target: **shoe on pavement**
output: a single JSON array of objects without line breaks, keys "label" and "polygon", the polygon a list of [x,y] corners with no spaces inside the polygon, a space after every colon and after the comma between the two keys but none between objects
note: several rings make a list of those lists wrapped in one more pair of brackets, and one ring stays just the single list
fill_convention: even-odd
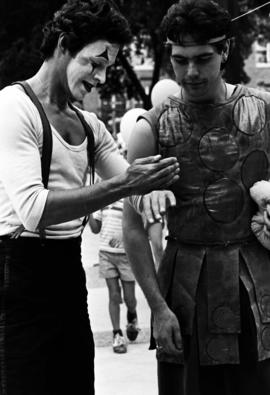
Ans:
[{"label": "shoe on pavement", "polygon": [[127,351],[127,347],[125,338],[118,333],[114,336],[113,341],[113,351],[120,354],[128,352]]},{"label": "shoe on pavement", "polygon": [[136,318],[131,321],[133,322],[129,322],[126,327],[126,332],[127,336],[130,341],[135,341],[137,337],[140,330],[137,326],[137,318]]}]

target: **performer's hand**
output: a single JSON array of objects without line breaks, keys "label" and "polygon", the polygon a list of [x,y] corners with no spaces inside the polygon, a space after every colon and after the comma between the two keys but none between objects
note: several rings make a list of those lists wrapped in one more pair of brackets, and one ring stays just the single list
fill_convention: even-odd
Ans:
[{"label": "performer's hand", "polygon": [[161,190],[159,191],[154,191],[142,197],[141,206],[142,204],[142,212],[146,218],[147,222],[151,223],[155,222],[162,221],[162,216],[166,213],[167,207],[176,205],[176,199],[172,191],[166,190]]},{"label": "performer's hand", "polygon": [[154,313],[154,330],[153,334],[156,341],[157,347],[158,350],[165,353],[170,355],[179,356],[183,353],[183,348],[179,322],[174,314],[167,306],[160,311]]},{"label": "performer's hand", "polygon": [[157,155],[148,157],[137,159],[133,162],[127,170],[125,174],[125,178],[124,183],[129,190],[129,194],[136,195],[141,195],[146,194],[153,190],[162,189],[167,187],[177,181],[179,177],[179,164],[176,158],[172,157],[161,159],[161,155]]}]

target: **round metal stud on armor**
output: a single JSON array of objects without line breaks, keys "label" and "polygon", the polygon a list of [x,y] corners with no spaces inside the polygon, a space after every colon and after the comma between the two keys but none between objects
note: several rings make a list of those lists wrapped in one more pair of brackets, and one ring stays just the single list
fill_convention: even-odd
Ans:
[{"label": "round metal stud on armor", "polygon": [[230,307],[231,306],[219,306],[213,311],[212,315],[212,319],[216,326],[221,329],[231,328],[237,318],[236,316]]}]

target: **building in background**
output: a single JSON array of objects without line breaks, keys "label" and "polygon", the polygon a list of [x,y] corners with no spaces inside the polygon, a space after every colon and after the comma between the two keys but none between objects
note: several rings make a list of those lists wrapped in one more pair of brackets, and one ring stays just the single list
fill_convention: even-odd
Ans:
[{"label": "building in background", "polygon": [[245,70],[250,78],[249,86],[265,90],[270,90],[270,42],[262,37],[259,36],[257,40],[253,43],[251,55],[248,57],[245,63]]}]

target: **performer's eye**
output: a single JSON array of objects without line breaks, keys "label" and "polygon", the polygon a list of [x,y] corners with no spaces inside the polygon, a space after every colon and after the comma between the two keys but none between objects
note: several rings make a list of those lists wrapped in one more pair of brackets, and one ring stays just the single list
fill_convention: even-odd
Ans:
[{"label": "performer's eye", "polygon": [[98,68],[98,64],[92,61],[91,60],[92,71],[96,71],[94,70]]},{"label": "performer's eye", "polygon": [[211,56],[207,55],[209,56],[204,56],[197,58],[197,63],[202,63],[200,64],[206,63],[210,61],[211,61],[212,57],[212,54]]},{"label": "performer's eye", "polygon": [[172,55],[172,60],[178,64],[181,65],[185,65],[189,62],[188,61],[186,58],[178,57],[173,57]]}]

